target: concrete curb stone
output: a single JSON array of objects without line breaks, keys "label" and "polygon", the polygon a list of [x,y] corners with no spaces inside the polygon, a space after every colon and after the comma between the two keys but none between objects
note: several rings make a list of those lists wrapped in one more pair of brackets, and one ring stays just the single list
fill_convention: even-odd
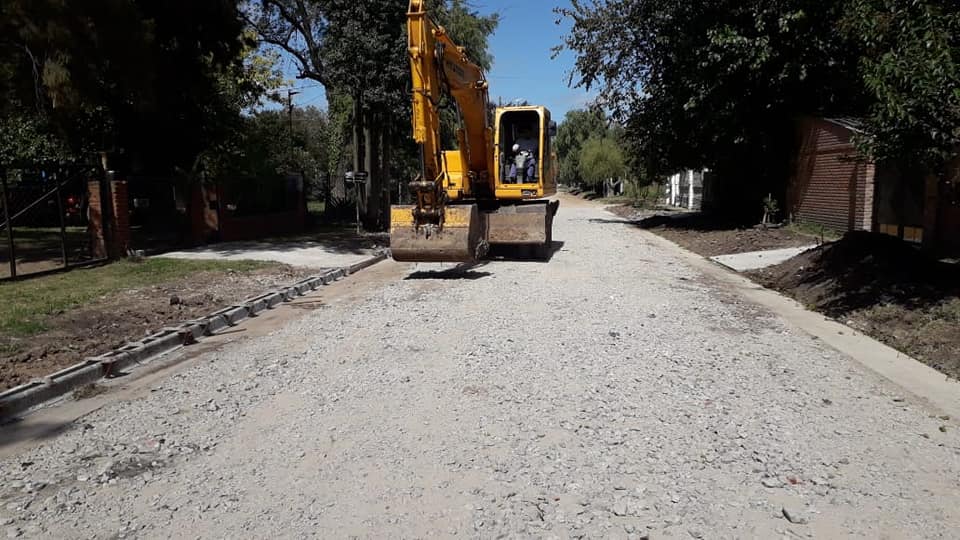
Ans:
[{"label": "concrete curb stone", "polygon": [[307,278],[289,286],[248,299],[236,305],[221,309],[203,318],[184,322],[174,327],[167,327],[138,341],[128,343],[116,349],[65,368],[43,378],[0,392],[0,419],[7,419],[64,395],[80,387],[106,377],[115,376],[134,366],[145,362],[153,357],[193,343],[205,336],[209,336],[264,311],[294,299],[386,259],[387,251],[381,250],[373,256],[349,267],[330,270],[318,275]]}]

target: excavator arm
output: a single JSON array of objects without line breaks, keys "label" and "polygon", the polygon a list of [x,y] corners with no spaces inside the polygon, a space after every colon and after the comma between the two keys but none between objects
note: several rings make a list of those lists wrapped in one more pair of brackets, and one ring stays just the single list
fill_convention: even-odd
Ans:
[{"label": "excavator arm", "polygon": [[[493,132],[489,121],[488,83],[481,68],[469,60],[464,49],[453,42],[442,27],[435,24],[426,13],[425,0],[410,0],[408,11],[408,54],[411,68],[413,101],[412,125],[414,139],[421,148],[421,175],[409,184],[416,201],[414,206],[396,206],[391,209],[391,249],[395,259],[411,261],[466,261],[481,258],[487,249],[476,205],[447,205],[448,201],[493,194]],[[441,109],[452,98],[461,122],[457,132],[458,150],[443,150],[441,142]]]},{"label": "excavator arm", "polygon": [[[465,165],[467,174],[475,178],[473,182],[486,183],[492,166],[492,130],[489,125],[488,83],[482,70],[468,58],[464,49],[453,42],[443,27],[438,26],[428,17],[424,7],[424,0],[411,0],[408,12],[408,48],[413,86],[413,133],[415,141],[423,148],[423,172],[425,181],[440,179],[447,170],[440,140],[440,108],[445,98],[453,98],[462,123],[457,135],[461,163]],[[464,184],[465,196],[472,193],[473,183]]]}]

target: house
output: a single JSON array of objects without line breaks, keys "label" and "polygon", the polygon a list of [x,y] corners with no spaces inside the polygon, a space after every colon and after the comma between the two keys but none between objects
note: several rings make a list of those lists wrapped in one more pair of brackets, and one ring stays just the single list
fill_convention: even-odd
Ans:
[{"label": "house", "polygon": [[705,179],[709,180],[709,170],[685,170],[668,177],[664,202],[669,205],[698,211],[703,209],[705,189]]},{"label": "house", "polygon": [[960,209],[956,179],[960,174],[960,161],[943,175],[926,177],[923,173],[892,162],[873,162],[858,156],[854,143],[855,136],[864,132],[859,121],[848,118],[804,118],[798,124],[798,146],[786,192],[786,210],[790,221],[819,225],[840,232],[856,230],[875,231],[941,250],[960,248]]}]

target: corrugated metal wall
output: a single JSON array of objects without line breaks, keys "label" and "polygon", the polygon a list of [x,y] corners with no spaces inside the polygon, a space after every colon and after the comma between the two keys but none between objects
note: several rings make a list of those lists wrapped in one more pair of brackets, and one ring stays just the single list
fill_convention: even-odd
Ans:
[{"label": "corrugated metal wall", "polygon": [[825,120],[810,119],[801,122],[801,146],[796,162],[796,167],[788,192],[788,206],[792,219],[802,222],[818,224],[840,231],[858,229],[869,230],[873,229],[873,192],[874,173],[872,165],[858,161],[851,139],[853,133],[849,129]]}]

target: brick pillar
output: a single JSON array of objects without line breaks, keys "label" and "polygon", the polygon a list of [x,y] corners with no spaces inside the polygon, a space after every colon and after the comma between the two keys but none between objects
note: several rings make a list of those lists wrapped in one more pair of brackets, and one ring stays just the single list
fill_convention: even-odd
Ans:
[{"label": "brick pillar", "polygon": [[102,211],[101,184],[99,180],[91,180],[87,182],[88,200],[88,230],[91,242],[91,256],[97,259],[108,257],[104,227],[104,219]]},{"label": "brick pillar", "polygon": [[125,257],[130,247],[129,205],[127,183],[123,181],[110,181],[109,209],[112,219],[105,219],[103,210],[104,198],[101,181],[97,180],[90,180],[87,185],[88,195],[88,229],[91,240],[91,254],[95,259],[108,258],[113,259]]},{"label": "brick pillar", "polygon": [[865,164],[865,177],[863,190],[863,196],[862,217],[858,228],[867,231],[877,231],[875,211],[876,207],[875,197],[876,189],[876,165],[873,161]]},{"label": "brick pillar", "polygon": [[113,217],[113,236],[112,234],[113,245],[111,250],[114,257],[126,257],[130,249],[129,199],[127,181],[111,181],[111,193]]}]

